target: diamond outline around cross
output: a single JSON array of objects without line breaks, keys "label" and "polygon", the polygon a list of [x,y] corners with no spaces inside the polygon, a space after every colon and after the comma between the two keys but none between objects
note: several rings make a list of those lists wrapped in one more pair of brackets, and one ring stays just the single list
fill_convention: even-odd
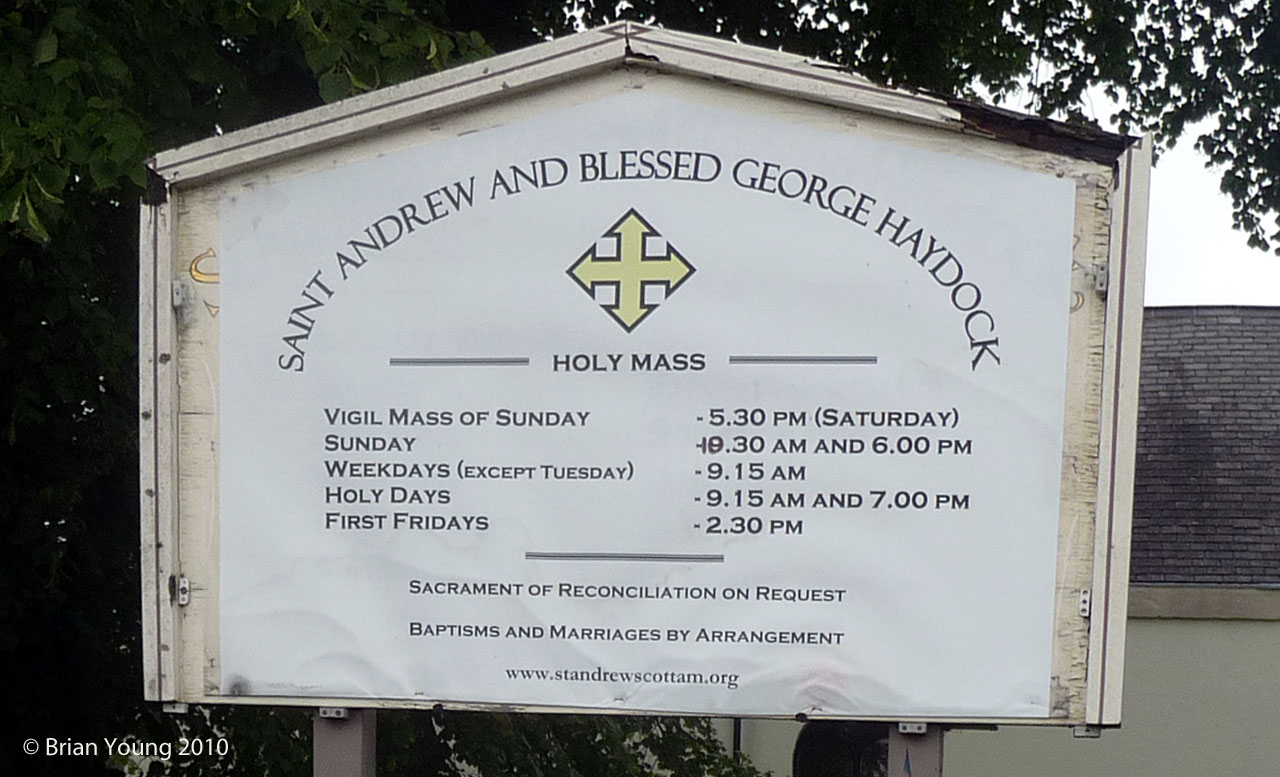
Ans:
[{"label": "diamond outline around cross", "polygon": [[663,256],[647,256],[645,249],[645,238],[649,236],[662,237],[635,208],[631,208],[601,236],[616,238],[617,249],[613,257],[596,256],[596,245],[588,249],[566,272],[586,293],[594,298],[597,287],[614,289],[614,303],[599,305],[629,334],[661,303],[646,304],[644,300],[645,289],[656,285],[664,289],[666,300],[697,270],[668,242]]}]

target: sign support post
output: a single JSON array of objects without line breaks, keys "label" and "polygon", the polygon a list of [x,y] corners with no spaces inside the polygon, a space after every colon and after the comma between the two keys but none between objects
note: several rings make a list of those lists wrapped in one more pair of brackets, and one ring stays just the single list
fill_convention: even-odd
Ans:
[{"label": "sign support post", "polygon": [[937,725],[899,723],[890,726],[888,754],[888,777],[942,777],[943,749],[943,729]]},{"label": "sign support post", "polygon": [[374,777],[376,770],[376,710],[365,709],[320,708],[315,716],[313,726],[313,777]]}]

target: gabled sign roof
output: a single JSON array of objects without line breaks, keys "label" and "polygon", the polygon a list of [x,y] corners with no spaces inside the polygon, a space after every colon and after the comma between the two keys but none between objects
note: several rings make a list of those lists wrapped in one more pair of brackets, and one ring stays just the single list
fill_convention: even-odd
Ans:
[{"label": "gabled sign roof", "polygon": [[523,91],[630,64],[739,86],[949,130],[999,138],[1014,144],[1110,163],[1135,139],[931,94],[882,87],[836,64],[772,50],[628,22],[617,23],[525,48],[161,153],[151,167],[169,184],[184,184],[250,167],[316,147],[339,143]]}]

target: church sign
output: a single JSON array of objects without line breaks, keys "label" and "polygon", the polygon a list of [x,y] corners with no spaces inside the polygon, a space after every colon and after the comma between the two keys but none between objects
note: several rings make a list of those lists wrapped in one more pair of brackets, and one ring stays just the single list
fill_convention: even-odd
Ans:
[{"label": "church sign", "polygon": [[863,718],[1107,725],[1118,723],[1148,151],[1137,141],[881,87],[783,54],[621,23],[161,154],[143,221],[143,538],[147,698],[163,701]]}]

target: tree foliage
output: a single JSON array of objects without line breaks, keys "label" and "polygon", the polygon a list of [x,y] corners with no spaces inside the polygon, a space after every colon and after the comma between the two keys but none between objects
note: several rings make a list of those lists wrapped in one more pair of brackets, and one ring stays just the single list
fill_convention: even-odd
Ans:
[{"label": "tree foliage", "polygon": [[1280,8],[1274,0],[1242,2],[1169,0],[1144,3],[1142,23],[1136,29],[1131,83],[1126,90],[1127,106],[1121,117],[1126,123],[1155,133],[1165,144],[1176,141],[1187,125],[1207,118],[1211,128],[1195,140],[1196,146],[1223,169],[1222,190],[1234,200],[1234,224],[1248,234],[1251,246],[1280,250],[1280,120]]},{"label": "tree foliage", "polygon": [[[1088,122],[1087,90],[1102,88],[1120,102],[1120,122],[1172,144],[1190,123],[1209,117],[1217,123],[1196,144],[1224,171],[1223,188],[1236,201],[1235,220],[1256,246],[1280,239],[1264,225],[1280,206],[1280,11],[1273,0],[684,0],[578,3],[551,0],[11,0],[0,11],[0,573],[0,663],[16,675],[5,690],[6,744],[0,750],[0,774],[102,773],[111,767],[97,761],[22,756],[17,749],[25,737],[82,740],[129,735],[151,742],[173,741],[181,730],[193,735],[230,734],[235,748],[227,757],[151,764],[152,774],[308,774],[309,722],[302,711],[215,708],[173,718],[140,703],[136,355],[137,202],[146,183],[144,161],[153,152],[275,117],[622,16],[820,57],[889,84],[956,94],[1028,99],[1031,110]],[[715,743],[704,722],[676,719],[503,716],[435,713],[382,713],[379,757],[385,774],[633,774],[660,769],[677,775],[745,773]]]}]

